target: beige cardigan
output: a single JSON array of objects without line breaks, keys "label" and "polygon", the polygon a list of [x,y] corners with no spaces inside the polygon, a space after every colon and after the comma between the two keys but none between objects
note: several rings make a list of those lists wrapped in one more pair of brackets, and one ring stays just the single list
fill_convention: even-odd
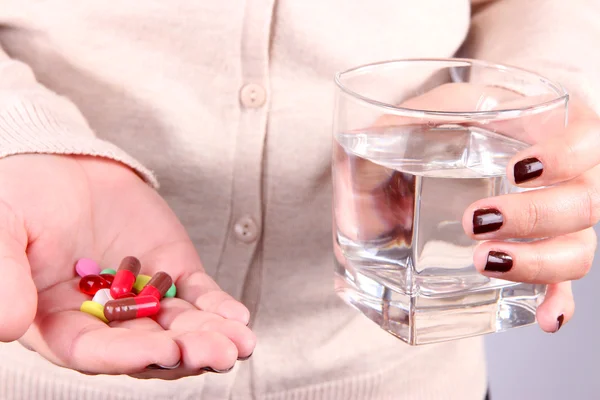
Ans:
[{"label": "beige cardigan", "polygon": [[158,0],[105,2],[90,0],[0,0],[0,133],[0,156],[31,152],[98,155],[115,159],[134,167],[145,180],[155,185],[153,170],[161,183],[160,191],[185,224],[209,272],[226,291],[243,301],[253,313],[251,325],[260,340],[253,357],[225,375],[208,374],[172,382],[135,380],[128,377],[87,376],[56,367],[15,343],[0,345],[0,399],[174,399],[347,400],[351,399],[482,400],[487,385],[481,338],[477,338],[415,348],[403,344],[342,303],[332,291],[330,152],[333,73],[366,62],[409,57],[443,57],[455,55],[465,40],[471,21],[473,35],[460,54],[527,67],[557,79],[600,110],[600,56],[595,45],[600,37],[600,3],[596,0],[498,0],[484,7],[471,20],[469,0],[246,0]]}]

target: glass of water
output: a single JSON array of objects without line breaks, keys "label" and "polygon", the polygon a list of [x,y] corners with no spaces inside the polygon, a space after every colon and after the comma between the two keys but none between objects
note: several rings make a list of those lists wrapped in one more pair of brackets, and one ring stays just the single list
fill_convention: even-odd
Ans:
[{"label": "glass of water", "polygon": [[357,67],[336,75],[336,100],[333,149],[335,288],[341,298],[390,333],[412,345],[436,342],[501,331],[534,323],[536,308],[544,299],[545,285],[517,283],[482,276],[473,267],[473,251],[478,242],[466,235],[462,225],[462,216],[468,206],[478,199],[523,191],[510,183],[506,176],[508,162],[522,149],[561,132],[567,122],[568,94],[561,86],[531,72],[512,67],[465,59],[422,59],[389,61]]}]

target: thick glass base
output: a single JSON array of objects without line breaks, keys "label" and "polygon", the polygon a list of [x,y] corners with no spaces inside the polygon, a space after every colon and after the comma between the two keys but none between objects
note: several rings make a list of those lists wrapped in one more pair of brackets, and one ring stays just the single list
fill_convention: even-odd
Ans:
[{"label": "thick glass base", "polygon": [[335,286],[336,293],[348,304],[354,307],[382,328],[410,345],[420,345],[503,331],[536,323],[535,315],[537,307],[544,299],[546,285],[515,283],[500,281],[504,284],[485,285],[469,291],[463,291],[438,295],[416,293],[409,295],[396,291],[355,270],[351,273],[338,264],[336,269]]}]

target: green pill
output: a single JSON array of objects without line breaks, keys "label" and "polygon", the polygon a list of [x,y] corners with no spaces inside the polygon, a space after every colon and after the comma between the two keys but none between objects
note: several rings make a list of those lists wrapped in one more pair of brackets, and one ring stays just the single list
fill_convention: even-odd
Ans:
[{"label": "green pill", "polygon": [[173,283],[169,289],[165,294],[164,297],[169,298],[175,297],[176,293],[176,287],[174,283]]},{"label": "green pill", "polygon": [[100,272],[100,274],[107,274],[116,275],[116,270],[108,268],[109,269],[105,269]]}]

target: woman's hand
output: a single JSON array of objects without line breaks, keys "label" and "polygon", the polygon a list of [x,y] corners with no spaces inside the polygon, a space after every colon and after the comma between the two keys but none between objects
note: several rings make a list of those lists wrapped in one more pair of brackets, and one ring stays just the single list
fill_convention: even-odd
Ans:
[{"label": "woman's hand", "polygon": [[[482,199],[470,205],[462,215],[463,230],[474,239],[484,241],[475,248],[474,263],[479,271],[487,276],[520,282],[549,284],[545,300],[537,309],[538,324],[544,331],[555,332],[573,316],[574,304],[570,281],[583,277],[592,265],[597,241],[593,226],[600,220],[600,118],[577,98],[571,98],[568,111],[569,119],[568,127],[564,128],[564,114],[560,108],[555,112],[541,113],[482,124],[483,128],[511,136],[532,146],[515,155],[508,164],[506,175],[512,183],[522,188],[544,188]],[[335,205],[337,228],[350,240],[369,241],[383,237],[410,238],[414,196],[414,182],[400,174],[348,153],[339,145],[334,145],[335,167]],[[542,103],[553,96],[524,97],[513,91],[497,87],[482,87],[475,84],[452,83],[443,85],[405,101],[400,105],[407,108],[450,111],[511,109]],[[391,114],[382,116],[372,125],[380,128],[414,124],[434,126],[441,121],[403,117]],[[338,263],[346,262],[337,244],[334,248]],[[532,241],[503,241],[506,239],[540,239]],[[408,229],[407,233],[399,232],[398,227]]]},{"label": "woman's hand", "polygon": [[[475,239],[486,240],[475,249],[474,259],[476,268],[486,276],[521,282],[549,284],[545,300],[537,310],[538,323],[544,331],[555,332],[573,316],[574,304],[570,281],[581,278],[588,273],[593,261],[597,240],[593,227],[600,220],[600,118],[591,110],[576,99],[572,99],[569,108],[569,123],[567,128],[556,126],[555,132],[538,133],[532,146],[514,156],[507,167],[507,175],[514,184],[524,188],[545,187],[532,191],[483,199],[472,204],[465,212],[462,221],[465,232]],[[513,238],[530,238],[541,239],[529,243],[509,242],[501,240]]]},{"label": "woman's hand", "polygon": [[[207,368],[227,371],[238,359],[250,356],[255,345],[255,337],[247,327],[249,312],[244,306],[222,291],[204,271],[194,247],[180,222],[163,199],[130,170],[119,164],[100,158],[39,155],[21,155],[0,160],[0,315],[0,341],[20,339],[21,343],[58,365],[91,374],[129,374],[145,377],[173,378],[200,373]],[[122,258],[130,254],[141,259],[143,274],[150,275],[160,270],[169,273],[177,285],[177,298],[163,300],[157,319],[144,318],[107,325],[95,317],[79,311],[81,303],[90,298],[79,291],[74,265],[79,258],[93,258],[104,268],[117,268]],[[179,367],[171,371],[147,370],[150,365],[174,366],[180,363]]]}]

